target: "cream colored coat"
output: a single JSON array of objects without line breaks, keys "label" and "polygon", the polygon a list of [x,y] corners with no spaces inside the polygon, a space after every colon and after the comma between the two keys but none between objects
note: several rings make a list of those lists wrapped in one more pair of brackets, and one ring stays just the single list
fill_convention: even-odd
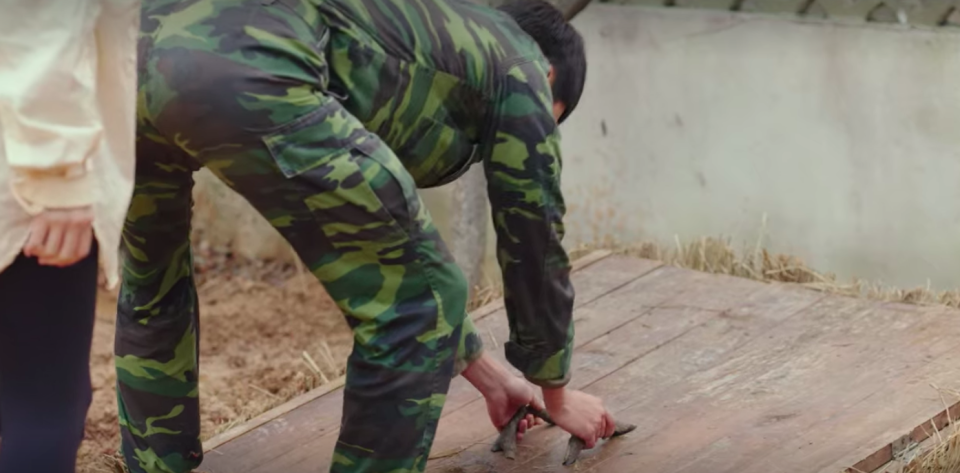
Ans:
[{"label": "cream colored coat", "polygon": [[94,231],[101,248],[100,263],[109,285],[114,286],[118,279],[118,252],[123,222],[132,192],[135,160],[136,53],[140,0],[6,0],[0,14],[0,271],[7,267],[21,251],[27,239],[31,217],[44,209],[93,205],[95,213]]}]

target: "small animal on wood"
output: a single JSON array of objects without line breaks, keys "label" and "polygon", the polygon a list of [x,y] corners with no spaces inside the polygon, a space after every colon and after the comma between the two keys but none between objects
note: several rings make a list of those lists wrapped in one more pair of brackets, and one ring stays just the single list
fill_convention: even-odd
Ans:
[{"label": "small animal on wood", "polygon": [[[539,417],[551,425],[556,425],[547,413],[529,406],[524,406],[518,410],[502,430],[491,448],[493,452],[503,452],[505,457],[511,460],[515,459],[517,448],[516,439],[520,421],[529,414]],[[572,435],[568,442],[567,449],[563,463],[564,466],[570,466],[576,462],[585,446],[584,440]],[[613,437],[617,437],[628,433],[636,429],[635,425],[622,423],[617,421]]]}]

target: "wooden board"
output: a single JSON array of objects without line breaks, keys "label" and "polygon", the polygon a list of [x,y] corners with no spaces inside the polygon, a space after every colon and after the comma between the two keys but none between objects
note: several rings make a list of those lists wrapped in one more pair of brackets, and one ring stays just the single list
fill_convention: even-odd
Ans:
[{"label": "wooden board", "polygon": [[[577,289],[577,302],[581,304],[592,301],[601,296],[609,289],[607,285],[621,283],[644,272],[649,272],[660,266],[660,262],[640,261],[629,258],[614,258],[600,270],[604,277],[587,278],[581,277],[573,279]],[[223,455],[217,449],[223,445],[263,425],[344,386],[345,377],[341,376],[329,384],[310,391],[246,422],[214,437],[204,442],[205,451],[212,451],[216,454]],[[572,271],[574,275],[578,272],[612,255],[612,251],[600,250],[590,253],[572,262]],[[471,316],[475,322],[504,309],[503,300],[499,299],[474,311]],[[314,407],[324,407],[323,412],[327,412],[329,405],[339,405],[341,397],[317,402]]]},{"label": "wooden board", "polygon": [[[453,381],[427,471],[441,473],[558,471],[700,473],[820,472],[839,473],[847,468],[881,467],[905,444],[920,442],[960,412],[960,399],[944,400],[929,385],[960,389],[960,353],[954,349],[960,336],[960,311],[877,302],[828,295],[796,286],[763,283],[678,269],[631,258],[612,256],[599,259],[574,275],[578,296],[574,317],[577,337],[572,387],[600,396],[615,416],[639,425],[635,432],[584,453],[574,468],[560,467],[568,435],[557,428],[537,428],[528,433],[514,462],[488,451],[496,432],[487,418],[483,400],[462,378]],[[337,390],[309,401],[210,451],[202,469],[212,473],[325,472],[336,439],[342,391]],[[489,350],[500,359],[508,330],[503,310],[494,308],[476,322]]]},{"label": "wooden board", "polygon": [[[771,455],[756,464],[773,463],[784,468],[806,468],[810,471],[837,473],[844,470],[869,472],[890,461],[894,454],[909,444],[923,441],[936,429],[943,429],[947,423],[946,409],[950,407],[954,419],[958,413],[956,396],[940,393],[930,385],[955,388],[960,380],[960,355],[955,348],[960,331],[955,310],[898,305],[886,305],[863,322],[873,324],[884,333],[871,337],[874,354],[867,365],[853,366],[863,371],[856,389],[864,397],[854,405],[819,421],[777,448],[778,455]],[[760,468],[743,470],[758,472]],[[878,367],[874,369],[862,369],[867,366]],[[884,319],[884,313],[892,316]]]},{"label": "wooden board", "polygon": [[[664,389],[620,412],[629,418],[641,418],[645,420],[636,433],[596,453],[596,461],[580,466],[588,471],[626,471],[631,468],[647,471],[678,472],[796,472],[819,471],[816,467],[837,458],[831,449],[808,449],[802,462],[784,462],[794,452],[780,447],[797,437],[801,437],[821,419],[828,419],[860,403],[889,381],[883,378],[904,374],[890,358],[882,358],[876,346],[888,343],[884,339],[875,344],[870,341],[881,336],[883,322],[895,316],[881,311],[865,310],[858,301],[830,298],[790,318],[763,337],[753,339],[716,366],[689,376],[673,387]],[[825,447],[838,438],[829,432],[819,432]],[[856,343],[851,334],[862,335],[864,343]],[[851,441],[856,444],[865,440],[861,433]],[[602,385],[591,388],[604,393]]]},{"label": "wooden board", "polygon": [[[722,311],[715,311],[699,325],[587,388],[587,392],[602,396],[608,409],[624,420],[643,426],[652,426],[645,417],[624,413],[624,409],[645,399],[652,399],[666,387],[683,382],[686,377],[716,363],[728,352],[735,349],[754,337],[762,335],[781,320],[817,302],[823,296],[809,291],[794,293],[784,292],[780,286],[758,286],[763,289],[741,299],[739,307]],[[561,462],[568,436],[557,428],[531,432],[524,440],[524,448],[520,451],[516,462],[511,462],[498,456],[489,455],[483,448],[491,439],[463,454],[456,460],[430,466],[427,470],[440,472],[455,471],[459,468],[470,471],[555,471]],[[590,463],[593,452],[584,452],[578,468],[585,469]],[[602,346],[607,340],[597,340]]]},{"label": "wooden board", "polygon": [[[327,462],[339,428],[343,391],[339,389],[298,407],[294,412],[279,410],[273,419],[257,419],[258,424],[239,428],[240,434],[233,433],[224,441],[218,441],[216,448],[207,452],[203,469],[212,473],[276,472],[278,467],[289,468],[317,455],[323,456]],[[662,263],[601,253],[588,256],[575,262],[572,279],[577,291],[575,306],[585,305],[659,268]],[[490,309],[479,310],[482,317],[476,324],[488,350],[504,362],[500,340],[505,340],[508,334],[505,312],[501,309]],[[443,413],[448,414],[470,403],[480,400],[481,396],[461,377],[457,377],[451,385]]]}]

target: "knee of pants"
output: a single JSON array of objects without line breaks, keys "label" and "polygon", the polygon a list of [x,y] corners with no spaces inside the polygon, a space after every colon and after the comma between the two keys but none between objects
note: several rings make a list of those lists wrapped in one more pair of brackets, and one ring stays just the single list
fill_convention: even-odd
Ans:
[{"label": "knee of pants", "polygon": [[392,308],[377,315],[359,319],[360,314],[347,315],[358,339],[351,357],[351,365],[358,378],[368,378],[358,373],[372,370],[367,381],[373,382],[383,376],[382,370],[406,370],[402,366],[420,365],[426,373],[448,365],[453,366],[461,339],[461,333],[466,315],[465,304],[468,292],[466,282],[456,264],[428,264],[416,277],[425,284],[415,292],[418,296],[395,302]]}]

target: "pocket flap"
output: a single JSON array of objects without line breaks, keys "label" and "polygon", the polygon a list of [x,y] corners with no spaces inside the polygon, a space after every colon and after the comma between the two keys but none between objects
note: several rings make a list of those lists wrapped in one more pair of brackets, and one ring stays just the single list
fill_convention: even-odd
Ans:
[{"label": "pocket flap", "polygon": [[330,158],[341,155],[359,147],[363,152],[363,148],[376,145],[374,138],[355,117],[351,115],[335,100],[326,97],[327,103],[306,115],[262,137],[263,141],[284,175],[289,178],[299,175],[327,162]]}]

